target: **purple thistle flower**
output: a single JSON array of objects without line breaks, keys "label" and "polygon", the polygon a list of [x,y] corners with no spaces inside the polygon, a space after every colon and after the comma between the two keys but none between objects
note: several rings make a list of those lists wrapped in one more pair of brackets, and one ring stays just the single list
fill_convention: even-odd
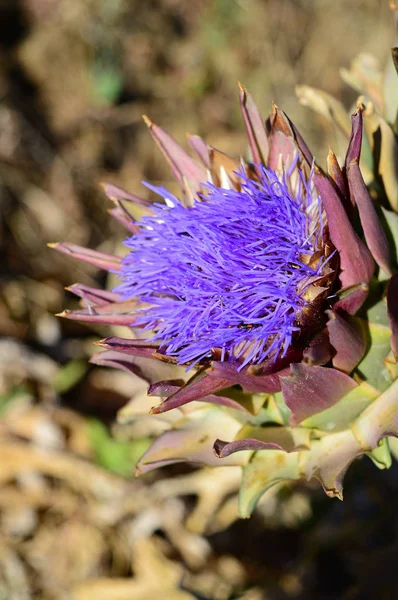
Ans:
[{"label": "purple thistle flower", "polygon": [[[342,497],[342,478],[350,462],[366,452],[379,465],[388,466],[387,444],[379,445],[385,436],[398,435],[396,411],[398,327],[396,306],[397,276],[391,264],[390,247],[359,169],[364,107],[360,106],[352,117],[352,131],[343,170],[334,155],[329,153],[327,175],[317,165],[299,132],[285,114],[275,106],[267,122],[263,121],[251,95],[241,86],[240,100],[253,161],[246,164],[207,145],[199,136],[189,136],[189,144],[200,160],[195,160],[163,129],[146,119],[150,132],[167,160],[180,187],[180,200],[163,188],[146,185],[165,199],[165,204],[153,204],[110,183],[104,189],[116,206],[109,212],[133,235],[125,242],[130,252],[123,258],[67,243],[53,244],[58,251],[120,275],[121,285],[113,292],[75,283],[68,289],[81,298],[81,309],[62,312],[63,317],[84,322],[132,327],[127,338],[111,336],[98,343],[105,349],[90,360],[96,364],[121,368],[149,382],[148,394],[160,400],[149,412],[158,415],[177,409],[171,420],[160,418],[161,427],[173,427],[157,438],[136,467],[141,473],[163,465],[186,461],[214,466],[222,458],[222,465],[245,465],[240,503],[243,516],[249,515],[263,491],[280,480],[319,477],[328,495]],[[384,302],[382,278],[368,299],[369,286],[375,271],[375,263],[391,277]],[[142,416],[142,397],[138,394],[127,407],[122,419]],[[366,299],[375,303],[376,324],[366,319]],[[393,224],[396,215],[387,211],[385,219]],[[188,374],[175,363],[195,368]]]},{"label": "purple thistle flower", "polygon": [[[294,184],[290,174],[297,173],[295,160],[287,175],[280,177],[272,170],[262,165],[258,167],[256,180],[248,176],[243,169],[239,172],[240,189],[227,189],[206,183],[207,196],[200,195],[191,207],[185,207],[164,188],[148,187],[165,198],[166,204],[154,204],[154,215],[143,217],[139,224],[141,230],[125,242],[130,251],[123,260],[120,275],[123,283],[117,290],[125,301],[134,297],[149,306],[137,311],[135,324],[155,332],[153,339],[159,341],[165,354],[175,357],[180,364],[197,362],[218,352],[221,360],[239,360],[240,369],[248,363],[257,364],[286,354],[299,327],[301,316],[308,303],[305,293],[309,285],[321,277],[325,262],[323,253],[317,253],[323,244],[324,217],[320,200],[312,185],[300,172]],[[319,257],[309,265],[308,258],[315,255]]]}]

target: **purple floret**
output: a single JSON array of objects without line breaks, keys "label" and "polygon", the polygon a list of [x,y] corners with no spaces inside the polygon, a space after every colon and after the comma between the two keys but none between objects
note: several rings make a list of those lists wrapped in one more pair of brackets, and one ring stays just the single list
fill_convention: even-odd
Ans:
[{"label": "purple floret", "polygon": [[311,198],[310,185],[301,180],[295,195],[290,192],[286,179],[280,181],[273,170],[260,166],[261,178],[259,183],[241,174],[241,190],[227,190],[207,183],[208,195],[203,201],[196,201],[190,209],[182,206],[178,200],[163,188],[148,186],[166,199],[167,204],[154,204],[155,215],[142,217],[139,233],[125,241],[130,251],[123,260],[122,283],[117,290],[125,299],[138,297],[152,307],[138,311],[135,323],[155,332],[154,339],[160,342],[165,353],[175,357],[180,364],[198,361],[211,355],[214,349],[222,350],[221,360],[241,359],[241,367],[248,363],[258,364],[271,357],[284,356],[298,327],[297,319],[306,303],[303,297],[303,286],[309,277],[319,274],[321,264],[314,270],[301,260],[302,254],[313,254],[319,241],[309,214],[316,204],[318,226],[322,221],[319,202]]}]

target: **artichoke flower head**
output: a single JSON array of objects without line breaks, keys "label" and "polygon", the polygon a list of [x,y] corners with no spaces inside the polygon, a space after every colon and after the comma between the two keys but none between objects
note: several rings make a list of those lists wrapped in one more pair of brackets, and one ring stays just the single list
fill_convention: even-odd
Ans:
[{"label": "artichoke flower head", "polygon": [[[159,196],[159,202],[151,203],[111,184],[103,187],[115,206],[110,213],[127,228],[126,253],[122,258],[63,243],[53,245],[57,250],[118,274],[120,283],[114,291],[105,291],[76,284],[69,289],[82,299],[83,309],[63,312],[64,317],[81,321],[126,326],[130,331],[129,338],[111,337],[99,342],[105,349],[91,360],[96,363],[126,369],[150,383],[148,395],[156,398],[150,419],[161,419],[163,432],[139,461],[137,470],[144,473],[158,466],[184,461],[213,466],[243,466],[240,513],[247,517],[265,491],[277,481],[318,478],[329,495],[342,497],[342,478],[352,460],[367,453],[378,466],[389,466],[388,436],[398,434],[397,348],[398,344],[397,283],[390,232],[383,227],[359,168],[364,108],[360,103],[354,115],[344,163],[341,167],[333,154],[329,154],[327,175],[316,164],[306,144],[288,117],[274,105],[268,121],[263,121],[250,93],[241,86],[240,101],[251,153],[251,161],[238,160],[208,146],[199,136],[189,136],[189,144],[198,159],[194,159],[158,126],[146,119],[150,132],[170,166],[182,193],[177,197],[164,188],[144,184]],[[138,419],[142,409],[133,403],[122,410],[122,419]],[[368,313],[372,311],[382,330],[370,329]],[[142,217],[135,219],[135,207],[139,206]]]}]

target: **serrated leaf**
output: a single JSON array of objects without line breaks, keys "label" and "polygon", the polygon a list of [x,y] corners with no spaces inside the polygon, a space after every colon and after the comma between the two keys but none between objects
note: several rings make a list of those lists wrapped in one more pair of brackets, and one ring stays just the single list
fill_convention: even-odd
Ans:
[{"label": "serrated leaf", "polygon": [[243,470],[243,475],[239,498],[239,513],[242,518],[246,518],[251,515],[262,495],[270,488],[281,481],[296,480],[300,478],[298,463],[298,453],[288,453],[278,450],[265,450],[257,452]]},{"label": "serrated leaf", "polygon": [[383,437],[392,436],[398,437],[398,379],[395,379],[394,383],[387,388],[360,416],[352,425],[351,428],[356,438],[360,443],[362,448],[366,451],[376,448]]},{"label": "serrated leaf", "polygon": [[372,462],[380,469],[385,469],[390,467],[392,463],[392,459],[389,446],[388,438],[385,438],[380,442],[378,447],[368,454],[369,458],[371,458]]},{"label": "serrated leaf", "polygon": [[249,457],[243,453],[224,459],[220,459],[215,456],[213,450],[214,441],[218,438],[229,440],[234,438],[242,425],[232,417],[230,413],[214,406],[199,409],[188,414],[175,424],[175,428],[165,432],[157,438],[137,463],[137,474],[141,474],[165,465],[183,462],[213,466],[244,465]]},{"label": "serrated leaf", "polygon": [[300,453],[300,470],[308,481],[314,477],[320,481],[327,495],[342,499],[342,487],[343,478],[350,464],[359,456],[365,452],[351,429],[342,431],[326,435],[319,440],[314,441],[310,451]]}]

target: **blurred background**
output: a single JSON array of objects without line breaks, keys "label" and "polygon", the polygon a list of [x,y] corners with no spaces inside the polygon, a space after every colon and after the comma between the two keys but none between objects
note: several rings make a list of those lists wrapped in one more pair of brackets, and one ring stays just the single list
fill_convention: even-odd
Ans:
[{"label": "blurred background", "polygon": [[220,149],[238,155],[247,151],[238,98],[238,80],[250,89],[265,117],[273,100],[286,111],[299,128],[322,166],[336,134],[327,120],[298,104],[294,88],[302,83],[329,91],[349,109],[357,95],[345,85],[339,73],[360,53],[371,53],[384,69],[395,34],[387,0],[19,0],[0,0],[0,567],[0,600],[147,600],[215,600],[362,599],[398,598],[396,563],[398,559],[398,468],[380,472],[365,458],[348,474],[344,503],[326,498],[316,484],[274,487],[249,521],[237,521],[238,471],[225,468],[218,471],[181,466],[165,468],[135,481],[133,474],[134,463],[151,442],[145,429],[123,427],[116,423],[116,412],[132,398],[145,392],[129,374],[89,365],[88,358],[96,351],[92,341],[112,333],[109,329],[57,319],[54,314],[77,303],[63,287],[78,281],[95,286],[113,286],[102,272],[59,255],[45,246],[48,241],[63,240],[111,252],[122,251],[123,229],[107,215],[110,205],[98,184],[104,180],[142,194],[142,179],[173,188],[169,172],[140,118],[144,112],[184,144],[186,132],[198,133]]}]

